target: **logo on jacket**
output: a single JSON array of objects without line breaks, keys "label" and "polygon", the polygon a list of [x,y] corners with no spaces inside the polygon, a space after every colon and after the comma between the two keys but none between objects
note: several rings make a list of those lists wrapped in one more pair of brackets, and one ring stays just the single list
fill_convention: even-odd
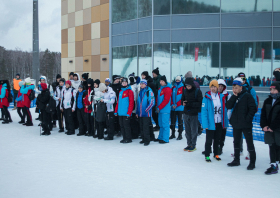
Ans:
[{"label": "logo on jacket", "polygon": [[178,91],[179,95],[181,92],[182,91]]},{"label": "logo on jacket", "polygon": [[205,107],[205,103],[202,103],[202,107]]},{"label": "logo on jacket", "polygon": [[126,94],[123,95],[126,96]]}]

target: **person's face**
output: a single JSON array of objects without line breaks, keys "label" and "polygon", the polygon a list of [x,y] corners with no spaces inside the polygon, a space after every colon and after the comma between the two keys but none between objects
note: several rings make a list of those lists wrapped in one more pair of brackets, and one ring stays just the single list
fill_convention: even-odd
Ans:
[{"label": "person's face", "polygon": [[146,77],[146,76],[142,74],[141,77],[143,79],[147,78]]},{"label": "person's face", "polygon": [[189,91],[190,89],[191,91],[192,87],[191,85],[187,85],[186,87]]},{"label": "person's face", "polygon": [[57,82],[59,82],[61,78],[59,78],[58,77]]},{"label": "person's face", "polygon": [[180,80],[176,80],[177,83],[180,83]]},{"label": "person's face", "polygon": [[79,87],[78,90],[80,92],[84,91],[83,90],[83,88]]},{"label": "person's face", "polygon": [[59,84],[61,87],[64,85],[63,81],[60,81]]},{"label": "person's face", "polygon": [[234,93],[238,94],[239,93],[242,91],[242,86],[237,85],[233,85],[232,89]]},{"label": "person's face", "polygon": [[273,88],[271,88],[270,91],[271,94],[278,94],[279,93],[277,89]]},{"label": "person's face", "polygon": [[161,80],[160,79],[160,84],[161,86],[165,86],[166,85],[165,81]]},{"label": "person's face", "polygon": [[246,83],[246,79],[244,78],[245,77],[241,78],[244,85]]},{"label": "person's face", "polygon": [[122,86],[126,87],[128,84],[126,81],[124,82],[122,82]]},{"label": "person's face", "polygon": [[106,93],[106,88],[103,92],[102,90],[102,93]]},{"label": "person's face", "polygon": [[78,77],[76,76],[74,76],[74,80],[77,81],[78,79]]},{"label": "person's face", "polygon": [[218,93],[222,93],[224,89],[224,86],[220,84],[219,87],[218,91],[220,92]]},{"label": "person's face", "polygon": [[20,78],[21,77],[17,75],[16,78]]},{"label": "person's face", "polygon": [[109,82],[105,82],[105,85],[108,86],[111,84]]},{"label": "person's face", "polygon": [[215,86],[211,86],[210,90],[211,90],[212,93],[217,93],[218,92],[218,88]]},{"label": "person's face", "polygon": [[73,75],[71,75],[69,76],[70,80],[73,80]]},{"label": "person's face", "polygon": [[97,83],[94,83],[94,88],[98,88],[99,87]]},{"label": "person's face", "polygon": [[152,73],[152,74],[154,78],[158,76],[154,73]]},{"label": "person's face", "polygon": [[46,83],[45,80],[46,79],[41,79],[41,83]]},{"label": "person's face", "polygon": [[141,89],[147,88],[145,87],[147,86],[143,83],[140,84]]},{"label": "person's face", "polygon": [[65,85],[67,89],[68,88],[71,86],[68,84]]},{"label": "person's face", "polygon": [[88,87],[91,87],[91,84],[88,84]]},{"label": "person's face", "polygon": [[114,82],[114,84],[118,84],[120,81],[120,79],[116,79]]}]

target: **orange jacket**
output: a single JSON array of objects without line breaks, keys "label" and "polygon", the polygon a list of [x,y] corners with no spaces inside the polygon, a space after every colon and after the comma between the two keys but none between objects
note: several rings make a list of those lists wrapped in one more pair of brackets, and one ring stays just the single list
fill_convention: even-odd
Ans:
[{"label": "orange jacket", "polygon": [[13,79],[13,89],[17,91],[21,90],[20,89],[19,82],[23,80],[20,79],[18,81],[17,79]]}]

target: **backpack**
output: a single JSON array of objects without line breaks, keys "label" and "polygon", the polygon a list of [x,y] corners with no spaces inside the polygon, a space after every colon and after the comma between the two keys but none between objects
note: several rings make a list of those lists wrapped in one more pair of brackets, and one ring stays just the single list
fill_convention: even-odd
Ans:
[{"label": "backpack", "polygon": [[[255,114],[256,113],[258,112],[259,101],[259,98],[257,94],[256,96],[257,102],[258,106],[257,106]],[[252,87],[249,87],[247,91],[250,95],[252,93],[250,92],[252,89]]]},{"label": "backpack", "polygon": [[35,91],[33,90],[31,90],[31,92],[29,96],[28,96],[30,101],[32,101],[36,98],[35,95]]},{"label": "backpack", "polygon": [[13,94],[12,96],[11,91],[9,91],[8,94],[8,98],[7,98],[9,103],[13,102]]}]

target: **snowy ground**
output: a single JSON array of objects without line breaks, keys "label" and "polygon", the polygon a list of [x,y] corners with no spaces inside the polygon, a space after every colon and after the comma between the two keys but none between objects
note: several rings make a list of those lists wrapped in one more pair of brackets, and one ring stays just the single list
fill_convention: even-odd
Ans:
[{"label": "snowy ground", "polygon": [[245,170],[249,162],[242,157],[240,167],[229,168],[226,164],[232,161],[230,155],[233,151],[232,138],[227,136],[224,152],[221,162],[206,163],[201,153],[204,149],[205,135],[198,137],[197,151],[192,153],[184,152],[183,149],[186,145],[186,139],[179,141],[173,140],[168,144],[162,145],[153,142],[147,147],[140,145],[138,140],[134,140],[132,144],[120,144],[121,137],[111,141],[99,140],[87,137],[68,136],[57,132],[57,128],[53,131],[51,137],[39,136],[38,121],[34,122],[35,126],[30,128],[18,124],[19,119],[15,111],[11,111],[14,123],[7,125],[1,125],[0,134],[0,198],[54,198],[115,197],[129,198],[148,197],[192,197],[196,198],[227,197],[244,197],[248,198],[279,197],[280,193],[279,183],[280,175],[267,176],[263,173],[269,166],[268,146],[261,142],[255,141],[257,156],[256,170],[250,171]]}]

